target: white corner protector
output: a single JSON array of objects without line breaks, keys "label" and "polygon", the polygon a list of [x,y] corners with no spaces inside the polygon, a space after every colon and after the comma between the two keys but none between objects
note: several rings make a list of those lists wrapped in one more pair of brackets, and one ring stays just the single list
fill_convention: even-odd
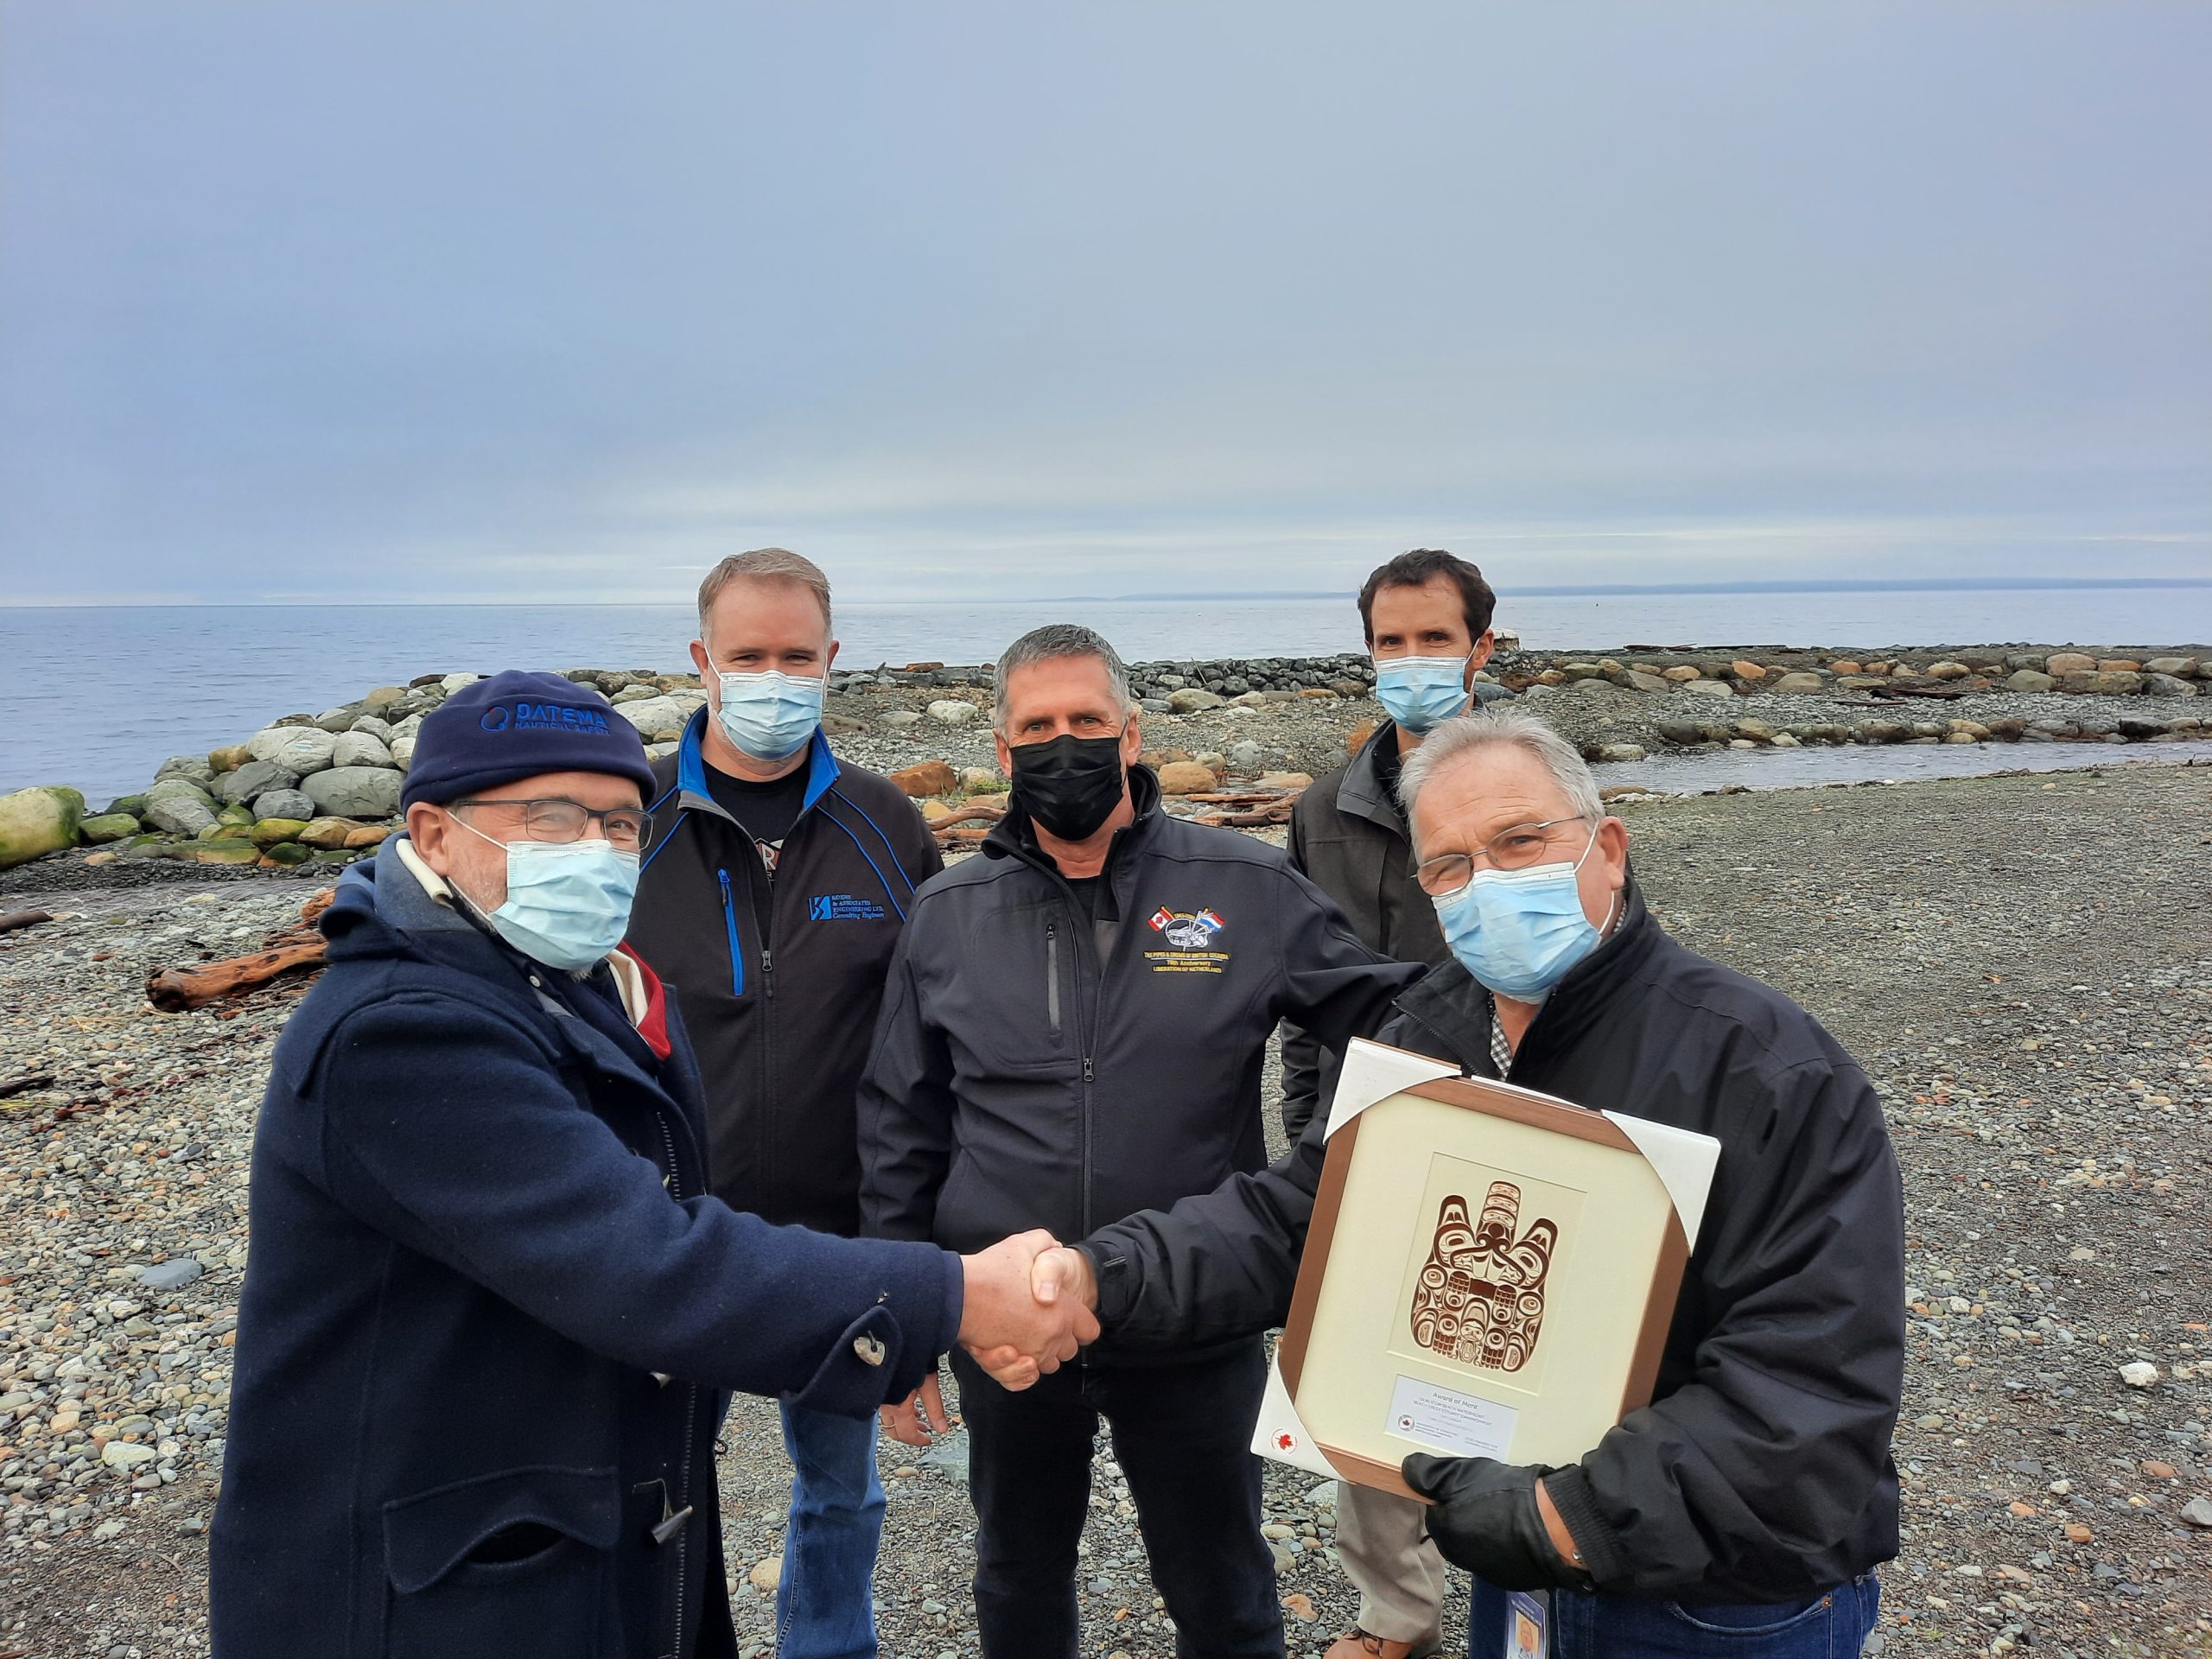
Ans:
[{"label": "white corner protector", "polygon": [[1329,1478],[1338,1473],[1316,1446],[1295,1409],[1274,1359],[1271,1354],[1262,1402],[1250,1447],[1253,1452]]},{"label": "white corner protector", "polygon": [[1358,1038],[1350,1042],[1338,1076],[1329,1113],[1326,1133],[1331,1136],[1376,1103],[1417,1084],[1461,1075],[1457,1066]]},{"label": "white corner protector", "polygon": [[1690,1248],[1694,1249],[1721,1146],[1717,1138],[1610,1110],[1603,1114],[1631,1140],[1659,1176],[1676,1211]]}]

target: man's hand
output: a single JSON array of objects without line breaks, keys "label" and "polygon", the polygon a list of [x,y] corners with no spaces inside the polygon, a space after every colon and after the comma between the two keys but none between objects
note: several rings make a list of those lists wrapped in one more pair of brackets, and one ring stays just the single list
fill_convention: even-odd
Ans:
[{"label": "man's hand", "polygon": [[1001,1386],[1020,1390],[1074,1357],[1081,1344],[1096,1339],[1100,1331],[1096,1319],[1079,1298],[1057,1294],[1051,1302],[1040,1301],[1032,1288],[1032,1268],[1040,1255],[1058,1250],[1052,1234],[1038,1229],[1005,1240],[984,1251],[962,1258],[966,1294],[958,1341]]},{"label": "man's hand", "polygon": [[908,1445],[925,1446],[932,1443],[935,1435],[948,1432],[953,1424],[943,1403],[938,1375],[933,1371],[927,1376],[915,1393],[901,1402],[879,1408],[883,1427],[891,1438]]},{"label": "man's hand", "polygon": [[[1098,1291],[1088,1257],[1070,1247],[1056,1245],[1038,1254],[1030,1268],[1031,1294],[1039,1306],[1048,1308],[1070,1305],[1078,1306],[1087,1313],[1095,1313]],[[1028,1362],[1019,1351],[1007,1345],[985,1350],[971,1350],[971,1355],[986,1372],[1008,1389],[1026,1388],[1035,1377],[1025,1370]],[[1095,1338],[1097,1330],[1094,1319],[1086,1342]]]},{"label": "man's hand", "polygon": [[1408,1486],[1434,1501],[1426,1518],[1429,1533],[1445,1558],[1505,1590],[1588,1586],[1588,1575],[1569,1560],[1573,1547],[1571,1534],[1563,1550],[1554,1540],[1543,1506],[1539,1496],[1541,1478],[1553,1471],[1548,1465],[1506,1465],[1491,1459],[1446,1459],[1416,1453],[1403,1459],[1401,1471]]}]

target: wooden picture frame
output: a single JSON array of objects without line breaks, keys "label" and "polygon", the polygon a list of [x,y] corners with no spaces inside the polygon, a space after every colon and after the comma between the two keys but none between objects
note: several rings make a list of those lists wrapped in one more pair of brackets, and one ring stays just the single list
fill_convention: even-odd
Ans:
[{"label": "wooden picture frame", "polygon": [[[1624,1414],[1649,1403],[1718,1146],[1708,1138],[1592,1110],[1496,1081],[1448,1077],[1395,1088],[1332,1128],[1277,1366],[1300,1430],[1343,1478],[1410,1497],[1398,1461],[1414,1451],[1558,1465],[1577,1461]],[[1660,1172],[1637,1142],[1690,1146],[1689,1171]],[[1677,1198],[1692,1207],[1687,1230]]]}]

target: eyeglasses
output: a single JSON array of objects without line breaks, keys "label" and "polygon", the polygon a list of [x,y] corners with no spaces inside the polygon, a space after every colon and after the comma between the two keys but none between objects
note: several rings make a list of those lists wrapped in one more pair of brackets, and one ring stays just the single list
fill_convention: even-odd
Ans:
[{"label": "eyeglasses", "polygon": [[626,851],[639,851],[650,836],[653,821],[651,812],[639,809],[616,809],[601,811],[563,798],[516,799],[502,798],[469,798],[448,803],[448,810],[468,806],[493,806],[518,809],[523,830],[529,840],[564,843],[580,839],[593,823],[602,826],[604,836],[613,848]]},{"label": "eyeglasses", "polygon": [[1557,837],[1552,832],[1560,826],[1588,822],[1577,815],[1553,820],[1514,825],[1500,831],[1474,853],[1450,853],[1420,863],[1415,869],[1416,879],[1424,892],[1433,897],[1446,897],[1467,886],[1475,872],[1477,859],[1486,860],[1492,868],[1509,872],[1529,868],[1539,863]]}]

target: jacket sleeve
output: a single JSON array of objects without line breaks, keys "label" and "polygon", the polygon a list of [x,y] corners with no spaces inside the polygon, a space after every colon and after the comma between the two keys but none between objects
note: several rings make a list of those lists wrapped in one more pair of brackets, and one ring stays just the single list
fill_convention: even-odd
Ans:
[{"label": "jacket sleeve", "polygon": [[1701,1580],[1794,1582],[1805,1557],[1848,1538],[1884,1476],[1901,1391],[1904,1348],[1903,1228],[1900,1179],[1877,1098],[1856,1066],[1817,1059],[1794,1067],[1765,1085],[1766,1109],[1728,1114],[1742,1128],[1725,1153],[1683,1297],[1703,1329],[1685,1382],[1611,1430],[1588,1456],[1546,1482],[1604,1591],[1661,1596]]},{"label": "jacket sleeve", "polygon": [[919,930],[911,924],[902,935],[889,971],[870,1058],[857,1091],[861,1223],[863,1234],[879,1238],[927,1240],[932,1234],[937,1200],[950,1166],[955,1115],[951,1059],[943,1035],[928,1023],[922,1009],[911,957]]},{"label": "jacket sleeve", "polygon": [[1393,962],[1361,942],[1337,906],[1304,875],[1286,868],[1281,873],[1283,887],[1276,908],[1281,957],[1276,1016],[1294,1020],[1318,1046],[1339,1053],[1352,1037],[1370,1035],[1390,1017],[1392,999],[1427,970],[1424,965]]},{"label": "jacket sleeve", "polygon": [[[1294,1147],[1301,1137],[1315,1110],[1322,1052],[1320,1045],[1297,1023],[1286,1020],[1280,1027],[1282,1079],[1281,1120],[1287,1141]],[[1305,796],[1294,806],[1287,838],[1287,860],[1291,868],[1300,876],[1307,876],[1305,846]]]},{"label": "jacket sleeve", "polygon": [[1092,1262],[1099,1288],[1098,1317],[1117,1344],[1151,1349],[1186,1347],[1256,1333],[1281,1325],[1287,1313],[1324,1160],[1324,1125],[1317,1120],[1282,1160],[1260,1173],[1235,1175],[1211,1191],[1184,1198],[1167,1210],[1141,1212],[1093,1233],[1081,1246]]},{"label": "jacket sleeve", "polygon": [[404,1245],[464,1275],[577,1344],[619,1363],[721,1389],[785,1396],[821,1409],[860,1416],[909,1390],[956,1338],[961,1311],[958,1260],[929,1247],[847,1240],[768,1223],[708,1196],[672,1198],[654,1159],[630,1149],[604,1120],[584,1108],[531,1040],[496,1012],[404,995],[368,1004],[333,1030],[319,1065],[321,1181],[340,1205]]}]

